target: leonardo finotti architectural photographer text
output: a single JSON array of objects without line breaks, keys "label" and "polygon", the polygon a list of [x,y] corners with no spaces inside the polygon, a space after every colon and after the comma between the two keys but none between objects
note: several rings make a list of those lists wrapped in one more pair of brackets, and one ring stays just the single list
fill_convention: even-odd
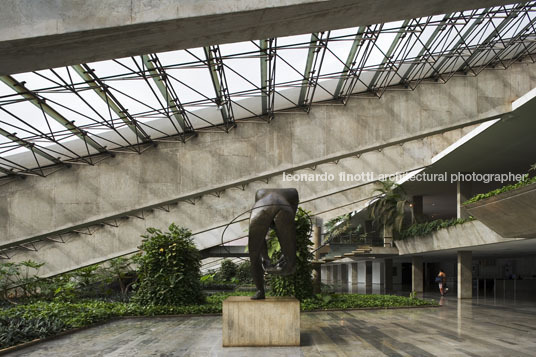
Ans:
[{"label": "leonardo finotti architectural photographer text", "polygon": [[463,173],[459,172],[450,174],[446,172],[440,173],[428,173],[420,172],[416,174],[406,173],[384,174],[377,174],[373,172],[363,172],[354,174],[345,172],[340,172],[336,174],[324,172],[322,173],[296,173],[294,174],[283,172],[283,182],[330,182],[334,181],[345,182],[369,182],[377,180],[382,181],[389,180],[397,182],[401,180],[406,181],[441,182],[448,182],[452,183],[460,181],[465,182],[482,182],[484,183],[497,182],[503,183],[508,182],[516,182],[522,180],[524,175],[516,173],[504,173],[500,174],[488,173]]}]

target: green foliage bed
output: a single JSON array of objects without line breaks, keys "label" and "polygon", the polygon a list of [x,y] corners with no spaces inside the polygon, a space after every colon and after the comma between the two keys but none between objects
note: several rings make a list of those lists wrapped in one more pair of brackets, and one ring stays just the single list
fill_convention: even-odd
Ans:
[{"label": "green foliage bed", "polygon": [[467,201],[462,204],[468,204],[472,203],[491,197],[498,195],[502,193],[514,190],[528,185],[536,183],[536,163],[529,168],[527,175],[526,173],[520,181],[514,184],[507,185],[502,187],[483,194],[478,194],[473,197]]},{"label": "green foliage bed", "polygon": [[424,236],[432,233],[441,229],[450,227],[470,221],[474,220],[474,217],[463,219],[464,218],[457,219],[455,218],[447,220],[443,220],[441,219],[423,223],[414,224],[401,232],[397,239],[401,240],[417,236]]},{"label": "green foliage bed", "polygon": [[[50,336],[67,330],[86,326],[116,317],[133,316],[177,315],[188,314],[217,314],[222,312],[222,301],[230,295],[252,295],[247,293],[220,293],[207,297],[205,304],[176,306],[166,305],[149,305],[145,306],[134,303],[97,301],[98,300],[88,300],[76,302],[41,301],[24,305],[20,305],[0,310],[0,348],[4,348],[39,338]],[[301,311],[359,308],[386,308],[416,306],[437,306],[436,301],[388,295],[334,294],[329,295],[320,295],[301,301]]]}]

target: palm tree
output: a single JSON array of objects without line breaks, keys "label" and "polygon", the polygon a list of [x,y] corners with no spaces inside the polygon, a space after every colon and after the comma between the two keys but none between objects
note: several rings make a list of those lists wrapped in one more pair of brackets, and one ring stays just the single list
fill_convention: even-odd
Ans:
[{"label": "palm tree", "polygon": [[409,204],[406,194],[402,187],[394,182],[389,180],[386,181],[380,181],[380,187],[374,191],[377,195],[375,199],[369,204],[369,213],[374,225],[383,228],[384,246],[392,246],[393,238],[393,232],[401,232],[404,216],[405,206]]}]

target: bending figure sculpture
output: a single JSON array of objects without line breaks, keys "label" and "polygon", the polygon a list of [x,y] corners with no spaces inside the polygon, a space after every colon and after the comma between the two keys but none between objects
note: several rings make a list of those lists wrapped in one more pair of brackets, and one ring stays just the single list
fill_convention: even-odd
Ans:
[{"label": "bending figure sculpture", "polygon": [[[299,201],[297,189],[261,189],[256,192],[254,205],[251,211],[248,243],[252,277],[257,290],[252,299],[265,299],[264,280],[264,272],[282,275],[290,275],[294,273],[296,266],[296,236],[295,217]],[[281,256],[277,263],[272,264],[268,254],[266,239],[270,228],[274,228],[281,247]]]}]

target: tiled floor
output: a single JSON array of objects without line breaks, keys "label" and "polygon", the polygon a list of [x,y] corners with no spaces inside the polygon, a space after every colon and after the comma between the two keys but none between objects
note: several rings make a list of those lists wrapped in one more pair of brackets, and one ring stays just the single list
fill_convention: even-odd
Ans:
[{"label": "tiled floor", "polygon": [[215,356],[383,356],[536,356],[536,303],[517,303],[489,300],[457,301],[453,296],[443,300],[441,308],[429,308],[386,310],[361,310],[340,312],[301,313],[302,346],[294,348],[221,348],[221,317],[155,318],[121,320],[83,331],[21,350],[11,354],[24,356]]}]

